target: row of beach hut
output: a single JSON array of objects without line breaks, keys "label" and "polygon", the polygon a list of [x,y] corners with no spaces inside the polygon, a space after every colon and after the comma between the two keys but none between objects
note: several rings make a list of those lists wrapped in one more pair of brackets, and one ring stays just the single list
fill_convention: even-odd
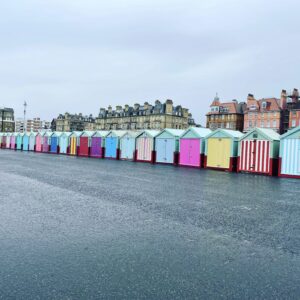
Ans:
[{"label": "row of beach hut", "polygon": [[78,156],[156,163],[169,164],[199,168],[205,168],[235,172],[243,172],[276,176],[300,178],[300,127],[294,129],[281,136],[271,129],[257,128],[246,134],[236,131],[221,129],[212,132],[210,129],[192,127],[187,130],[166,129],[162,131],[146,130],[141,132],[133,131],[97,131],[71,132],[15,133],[0,133],[0,144],[1,148]]}]

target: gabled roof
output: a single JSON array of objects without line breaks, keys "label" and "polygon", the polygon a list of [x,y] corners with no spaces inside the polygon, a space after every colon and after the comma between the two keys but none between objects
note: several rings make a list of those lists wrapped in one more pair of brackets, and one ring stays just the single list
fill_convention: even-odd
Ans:
[{"label": "gabled roof", "polygon": [[61,136],[65,136],[64,135],[68,137],[70,137],[72,133],[70,132],[63,132]]},{"label": "gabled roof", "polygon": [[254,132],[256,132],[256,131],[266,138],[266,139],[271,140],[275,140],[279,141],[280,139],[280,135],[278,133],[271,129],[263,128],[254,128],[254,129],[247,133],[243,136],[242,135],[241,140],[245,139],[246,138]]},{"label": "gabled roof", "polygon": [[219,128],[208,135],[206,136],[206,140],[207,139],[214,136],[215,135],[219,133],[222,135],[224,135],[225,137],[236,138],[234,139],[239,139],[243,136],[243,132],[242,134],[241,132],[232,130],[224,129]]},{"label": "gabled roof", "polygon": [[82,131],[73,131],[70,136],[76,137],[80,137],[83,133]]},{"label": "gabled roof", "polygon": [[119,137],[119,138],[123,136],[127,133],[127,131],[121,130],[112,130],[105,136],[109,136],[111,134],[112,136]]},{"label": "gabled roof", "polygon": [[156,138],[157,137],[164,133],[165,132],[166,132],[173,136],[174,137],[179,137],[186,131],[178,129],[173,129],[167,128],[163,130],[158,134],[157,134]]},{"label": "gabled roof", "polygon": [[93,135],[94,136],[102,137],[106,137],[108,135],[109,131],[95,131]]},{"label": "gabled roof", "polygon": [[131,137],[135,138],[140,135],[141,131],[127,131],[125,135],[123,135],[124,138],[127,134],[128,135]]},{"label": "gabled roof", "polygon": [[181,137],[184,137],[187,133],[191,131],[197,136],[200,138],[203,138],[209,135],[212,131],[210,129],[206,128],[199,128],[195,127],[191,127],[189,128],[185,131],[182,133]]},{"label": "gabled roof", "polygon": [[285,134],[281,135],[280,139],[283,139],[289,137],[289,136],[294,134],[300,131],[300,126],[297,127],[286,132]]},{"label": "gabled roof", "polygon": [[157,130],[145,130],[141,132],[140,133],[137,137],[138,137],[144,134],[144,133],[149,136],[153,138],[154,138],[161,132]]},{"label": "gabled roof", "polygon": [[94,135],[95,131],[83,131],[82,135],[84,135],[88,137],[92,137]]},{"label": "gabled roof", "polygon": [[53,132],[53,136],[59,137],[64,133],[62,132],[55,132],[57,131]]}]

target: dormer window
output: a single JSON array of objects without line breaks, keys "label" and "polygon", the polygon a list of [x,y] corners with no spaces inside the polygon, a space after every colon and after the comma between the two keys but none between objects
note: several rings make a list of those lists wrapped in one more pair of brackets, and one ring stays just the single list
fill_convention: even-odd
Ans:
[{"label": "dormer window", "polygon": [[213,106],[211,109],[212,112],[219,112],[219,107],[217,106]]},{"label": "dormer window", "polygon": [[265,101],[263,102],[262,103],[262,108],[265,109],[267,108],[267,102]]}]

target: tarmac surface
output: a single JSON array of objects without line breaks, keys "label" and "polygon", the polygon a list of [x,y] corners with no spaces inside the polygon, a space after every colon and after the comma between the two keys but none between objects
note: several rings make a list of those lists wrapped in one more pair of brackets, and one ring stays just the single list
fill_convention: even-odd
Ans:
[{"label": "tarmac surface", "polygon": [[214,171],[119,161],[70,157],[38,153],[29,153],[0,149],[0,299],[300,299],[300,180],[271,178],[244,174],[233,174]]}]

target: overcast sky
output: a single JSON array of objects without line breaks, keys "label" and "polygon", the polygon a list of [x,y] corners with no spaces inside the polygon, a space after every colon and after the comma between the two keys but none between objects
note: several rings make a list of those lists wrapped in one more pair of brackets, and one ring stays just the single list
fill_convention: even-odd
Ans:
[{"label": "overcast sky", "polygon": [[248,93],[253,93],[257,97],[279,96],[282,88],[289,89],[299,86],[300,27],[299,22],[300,5],[298,0],[228,0],[111,0],[107,1],[95,0],[22,0],[17,1],[0,1],[0,105],[14,107],[16,117],[22,117],[23,103],[25,99],[28,103],[28,117],[38,116],[49,120],[66,111],[97,115],[100,107],[149,102],[153,103],[157,99],[172,99],[174,103],[189,108],[197,122],[204,124],[206,111],[217,91],[221,99],[226,101],[234,99],[245,101]]}]

